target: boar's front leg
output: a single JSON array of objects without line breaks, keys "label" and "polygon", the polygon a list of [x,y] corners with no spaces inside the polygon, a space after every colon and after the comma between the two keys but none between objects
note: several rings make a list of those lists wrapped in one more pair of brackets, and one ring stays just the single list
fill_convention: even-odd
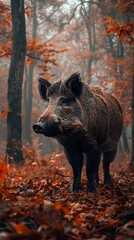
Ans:
[{"label": "boar's front leg", "polygon": [[69,147],[69,149],[65,148],[64,150],[67,158],[69,162],[72,167],[74,179],[73,182],[73,192],[78,192],[80,190],[81,184],[81,177],[83,162],[83,156],[82,152],[78,151],[79,150],[75,151],[74,149],[70,149]]},{"label": "boar's front leg", "polygon": [[95,190],[95,180],[99,180],[98,177],[98,171],[101,155],[100,151],[96,150],[89,150],[91,151],[87,153],[87,163],[86,168],[87,182],[88,180],[87,185],[87,191],[90,192],[95,192],[96,188]]}]

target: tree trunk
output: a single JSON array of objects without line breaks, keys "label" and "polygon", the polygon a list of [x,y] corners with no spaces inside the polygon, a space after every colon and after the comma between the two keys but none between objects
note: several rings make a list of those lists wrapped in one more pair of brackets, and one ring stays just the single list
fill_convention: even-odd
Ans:
[{"label": "tree trunk", "polygon": [[118,145],[118,148],[123,160],[124,160],[124,152],[122,142],[120,138]]},{"label": "tree trunk", "polygon": [[127,138],[126,131],[125,127],[123,127],[122,136],[124,149],[125,152],[129,153],[129,147]]},{"label": "tree trunk", "polygon": [[18,164],[22,164],[24,162],[23,158],[22,145],[21,134],[22,136],[22,118],[21,113],[22,91],[22,87],[24,67],[25,62],[26,46],[26,36],[25,27],[24,4],[24,0],[16,0],[18,1],[11,0],[11,6],[12,24],[13,28],[12,29],[12,37],[13,45],[12,54],[9,72],[8,83],[8,108],[9,110],[7,118],[7,136],[6,157],[6,161],[10,163],[13,159],[15,161],[14,162]]},{"label": "tree trunk", "polygon": [[27,96],[26,100],[27,99],[25,107],[26,114],[25,117],[25,137],[26,143],[27,141],[30,145],[32,144],[31,129],[31,122],[32,106],[32,91],[33,85],[32,83],[34,66],[32,64],[31,66],[30,64],[28,73],[27,88]]},{"label": "tree trunk", "polygon": [[[26,143],[27,141],[30,145],[32,144],[31,127],[31,122],[32,106],[32,98],[33,80],[34,66],[33,64],[29,66],[28,76],[27,87],[26,98],[27,99],[25,107],[26,114],[25,123],[25,137]],[[32,0],[33,10],[33,21],[32,34],[32,38],[35,39],[36,39],[37,32],[38,20],[37,22],[36,11],[36,0],[34,0],[33,2]]]},{"label": "tree trunk", "polygon": [[131,161],[131,165],[134,166],[134,73],[133,73],[132,88],[132,154]]},{"label": "tree trunk", "polygon": [[89,4],[88,7],[85,7],[84,2],[85,1],[81,0],[82,5],[81,6],[80,13],[85,23],[86,28],[88,36],[88,40],[89,52],[92,53],[92,56],[89,57],[87,65],[87,69],[89,81],[90,83],[92,75],[91,74],[92,66],[94,62],[93,52],[94,54],[96,47],[96,37],[95,26],[95,22],[93,21],[91,25],[89,23],[92,17],[93,5],[89,0]]}]

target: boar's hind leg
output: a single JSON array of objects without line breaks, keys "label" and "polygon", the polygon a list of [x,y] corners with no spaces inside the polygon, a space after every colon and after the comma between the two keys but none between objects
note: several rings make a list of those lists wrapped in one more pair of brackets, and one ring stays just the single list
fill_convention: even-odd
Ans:
[{"label": "boar's hind leg", "polygon": [[83,162],[83,156],[82,152],[77,152],[79,151],[75,152],[74,150],[70,150],[69,148],[69,150],[65,149],[65,153],[68,160],[71,166],[72,166],[74,179],[73,184],[73,192],[78,192],[80,190],[81,184],[81,177]]},{"label": "boar's hind leg", "polygon": [[96,180],[96,184],[99,184],[99,163],[98,166],[96,170],[96,174],[95,178]]},{"label": "boar's hind leg", "polygon": [[87,154],[87,158],[86,173],[88,182],[87,185],[87,191],[90,192],[95,192],[96,188],[95,190],[95,179],[97,183],[99,181],[98,172],[99,165],[101,156],[101,153],[100,152],[96,150],[96,151],[93,150],[91,151]]},{"label": "boar's hind leg", "polygon": [[110,163],[114,160],[117,150],[117,148],[114,149],[114,150],[107,152],[104,153],[103,164],[104,178],[104,184],[108,185],[112,184],[111,183],[110,168],[109,170],[110,166]]}]

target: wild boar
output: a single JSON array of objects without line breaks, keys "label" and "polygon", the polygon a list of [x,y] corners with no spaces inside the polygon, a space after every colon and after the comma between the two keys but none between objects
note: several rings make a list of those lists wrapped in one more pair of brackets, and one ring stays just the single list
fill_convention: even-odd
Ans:
[{"label": "wild boar", "polygon": [[83,163],[83,159],[86,159],[87,190],[93,193],[96,189],[96,184],[99,180],[98,171],[101,156],[103,153],[103,160],[104,182],[106,184],[111,184],[110,169],[109,171],[110,164],[114,159],[116,154],[118,142],[122,131],[123,121],[122,111],[120,105],[116,99],[108,93],[104,93],[101,89],[102,88],[89,85],[83,82],[79,73],[73,73],[70,77],[63,80],[58,80],[53,84],[41,78],[39,80],[39,92],[44,101],[48,101],[48,105],[43,114],[41,115],[36,124],[33,125],[33,129],[36,133],[57,139],[62,145],[67,158],[72,167],[74,179],[73,184],[73,191],[75,192],[79,191],[81,184],[81,175]]}]

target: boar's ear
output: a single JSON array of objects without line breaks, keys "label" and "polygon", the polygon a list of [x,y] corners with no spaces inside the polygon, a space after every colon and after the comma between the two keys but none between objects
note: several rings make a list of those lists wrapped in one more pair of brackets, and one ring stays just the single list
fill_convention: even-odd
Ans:
[{"label": "boar's ear", "polygon": [[47,100],[47,98],[46,94],[47,90],[51,85],[48,81],[42,78],[39,78],[38,81],[39,84],[38,85],[39,92],[42,99]]},{"label": "boar's ear", "polygon": [[82,80],[80,76],[80,73],[76,72],[74,73],[68,78],[66,82],[66,86],[71,89],[71,91],[76,95],[74,96],[79,96],[81,94],[82,84]]}]

